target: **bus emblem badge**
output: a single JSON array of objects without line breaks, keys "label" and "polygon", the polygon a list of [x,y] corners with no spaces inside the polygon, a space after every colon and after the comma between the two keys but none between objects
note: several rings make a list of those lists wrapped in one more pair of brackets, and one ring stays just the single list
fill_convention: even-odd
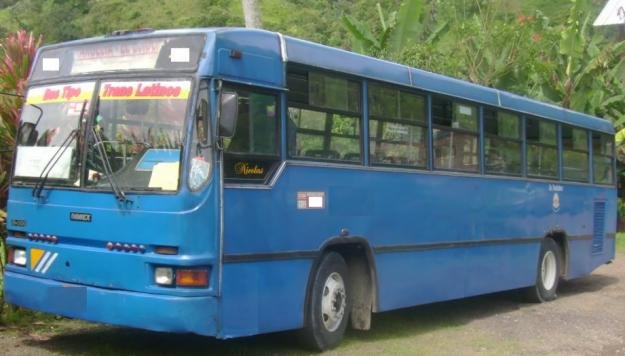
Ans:
[{"label": "bus emblem badge", "polygon": [[91,222],[92,220],[92,215],[88,213],[72,212],[70,212],[70,220],[74,221],[85,222]]},{"label": "bus emblem badge", "polygon": [[560,205],[560,199],[558,193],[554,193],[553,196],[552,201],[552,205],[554,212],[558,212]]}]

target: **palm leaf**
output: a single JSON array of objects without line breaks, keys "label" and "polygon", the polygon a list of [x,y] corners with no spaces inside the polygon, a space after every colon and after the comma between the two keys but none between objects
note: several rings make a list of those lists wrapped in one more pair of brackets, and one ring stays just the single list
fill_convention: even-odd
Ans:
[{"label": "palm leaf", "polygon": [[415,42],[419,40],[423,29],[422,19],[425,11],[425,7],[422,0],[406,0],[401,6],[398,12],[397,23],[390,39],[389,40],[389,49],[394,53],[399,53],[406,44],[411,41]]}]

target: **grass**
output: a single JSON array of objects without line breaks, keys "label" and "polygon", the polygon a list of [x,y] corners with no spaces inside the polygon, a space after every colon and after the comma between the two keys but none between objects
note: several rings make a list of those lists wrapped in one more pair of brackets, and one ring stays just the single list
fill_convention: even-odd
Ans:
[{"label": "grass", "polygon": [[616,238],[616,252],[622,253],[625,252],[625,232],[620,232],[622,233],[617,233]]},{"label": "grass", "polygon": [[[405,355],[474,354],[497,355],[519,353],[524,345],[471,325],[476,320],[498,314],[515,311],[517,303],[509,301],[509,295],[495,295],[410,308],[374,315],[372,329],[367,332],[348,330],[344,342],[328,354],[341,355]],[[140,355],[165,354],[205,354],[209,349],[211,353],[225,355],[282,355],[309,355],[310,351],[299,345],[295,332],[285,332],[226,340],[184,334],[160,333],[101,325],[65,319],[44,324],[40,322],[38,328],[32,328],[25,333],[22,329],[12,328],[5,331],[17,337],[25,355],[41,350],[62,354],[90,354],[113,355],[123,354]]]}]

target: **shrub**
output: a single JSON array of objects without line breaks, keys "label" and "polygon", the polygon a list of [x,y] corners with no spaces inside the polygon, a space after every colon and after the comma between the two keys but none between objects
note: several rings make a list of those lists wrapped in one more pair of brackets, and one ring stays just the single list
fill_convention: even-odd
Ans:
[{"label": "shrub", "polygon": [[[23,97],[26,85],[26,81],[37,49],[42,41],[41,35],[37,38],[33,33],[22,30],[15,33],[8,34],[2,44],[2,59],[0,63],[0,91],[4,95],[0,95],[0,274],[4,273],[4,267],[6,255],[5,244],[6,235],[5,212],[9,178],[16,134],[19,120],[20,110],[24,100]],[[0,315],[3,309],[2,277],[0,277]]]}]

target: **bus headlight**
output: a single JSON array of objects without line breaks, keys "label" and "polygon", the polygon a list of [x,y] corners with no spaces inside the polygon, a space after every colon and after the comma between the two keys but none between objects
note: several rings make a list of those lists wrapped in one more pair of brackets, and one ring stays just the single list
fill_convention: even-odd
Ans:
[{"label": "bus headlight", "polygon": [[155,267],[154,277],[155,283],[159,285],[164,285],[169,286],[173,285],[174,280],[174,276],[173,269],[169,267],[157,267],[156,269]]},{"label": "bus headlight", "polygon": [[9,247],[9,252],[9,260],[8,258],[9,263],[23,267],[26,266],[27,257],[26,256],[26,250],[22,248]]}]

